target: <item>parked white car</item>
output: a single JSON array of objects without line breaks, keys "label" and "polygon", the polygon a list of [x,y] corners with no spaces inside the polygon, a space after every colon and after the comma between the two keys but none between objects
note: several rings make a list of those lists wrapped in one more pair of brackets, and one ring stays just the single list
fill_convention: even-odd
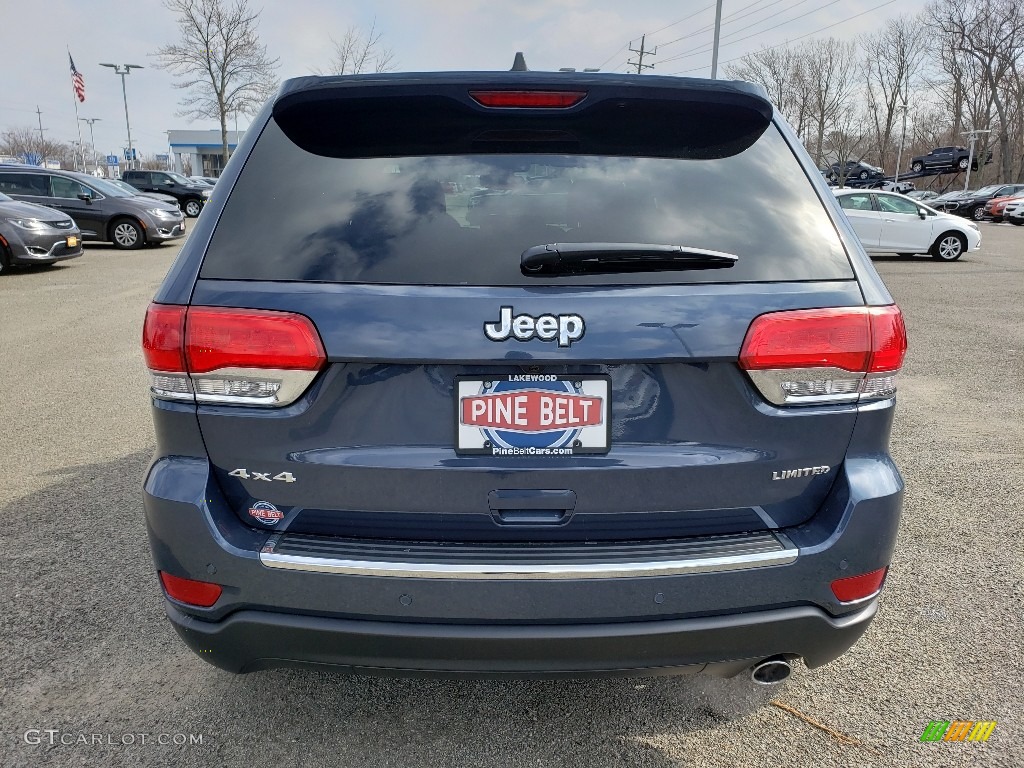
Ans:
[{"label": "parked white car", "polygon": [[915,185],[911,182],[902,181],[898,182],[890,181],[884,181],[879,185],[879,189],[886,191],[891,191],[905,194],[915,190]]},{"label": "parked white car", "polygon": [[1024,224],[1024,198],[1008,202],[1003,211],[1003,220],[1019,226]]},{"label": "parked white car", "polygon": [[833,191],[864,247],[868,253],[930,254],[939,261],[955,261],[966,252],[980,249],[981,241],[980,228],[973,221],[960,217],[943,213],[900,194],[875,190],[838,189]]}]

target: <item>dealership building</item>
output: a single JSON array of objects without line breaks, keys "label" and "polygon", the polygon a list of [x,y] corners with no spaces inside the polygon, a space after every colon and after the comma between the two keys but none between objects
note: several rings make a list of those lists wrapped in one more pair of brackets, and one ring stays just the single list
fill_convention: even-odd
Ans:
[{"label": "dealership building", "polygon": [[[168,135],[171,154],[171,164],[174,171],[187,175],[218,177],[223,169],[224,163],[221,134],[219,130],[169,130]],[[243,132],[227,131],[229,151],[233,152]]]}]

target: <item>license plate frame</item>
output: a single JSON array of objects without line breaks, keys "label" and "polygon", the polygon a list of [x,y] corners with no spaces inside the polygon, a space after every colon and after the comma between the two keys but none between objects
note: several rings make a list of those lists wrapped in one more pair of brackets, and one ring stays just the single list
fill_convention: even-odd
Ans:
[{"label": "license plate frame", "polygon": [[502,457],[569,457],[577,455],[605,455],[611,450],[611,382],[609,376],[597,374],[505,374],[455,376],[454,391],[455,454]]}]

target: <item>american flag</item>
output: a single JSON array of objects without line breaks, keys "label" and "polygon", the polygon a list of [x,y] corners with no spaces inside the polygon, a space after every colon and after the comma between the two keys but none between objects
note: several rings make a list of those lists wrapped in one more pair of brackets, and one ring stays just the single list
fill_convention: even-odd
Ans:
[{"label": "american flag", "polygon": [[69,52],[69,58],[74,92],[79,102],[85,102],[85,90],[84,77],[76,68]]}]

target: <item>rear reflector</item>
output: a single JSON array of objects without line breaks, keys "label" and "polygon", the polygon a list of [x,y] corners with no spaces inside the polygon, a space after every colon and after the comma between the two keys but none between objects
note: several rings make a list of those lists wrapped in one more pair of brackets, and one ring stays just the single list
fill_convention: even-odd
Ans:
[{"label": "rear reflector", "polygon": [[308,317],[288,312],[207,307],[191,307],[151,304],[146,317],[142,341],[152,376],[151,391],[156,397],[205,403],[280,406],[294,402],[306,389],[326,362],[326,355],[317,330]]},{"label": "rear reflector", "polygon": [[842,402],[889,397],[895,392],[895,375],[901,367],[907,344],[904,323],[898,307],[892,305],[881,307],[852,307],[786,311],[767,314],[755,319],[748,330],[741,349],[739,363],[770,402],[781,404]]},{"label": "rear reflector", "polygon": [[868,598],[880,592],[887,573],[887,567],[886,567],[865,574],[836,580],[831,583],[831,588],[837,599],[841,602],[848,603]]},{"label": "rear reflector", "polygon": [[493,91],[469,91],[470,96],[483,106],[495,108],[565,108],[570,107],[582,101],[588,94],[584,91],[497,90]]},{"label": "rear reflector", "polygon": [[222,593],[222,586],[215,584],[178,577],[160,570],[159,574],[161,582],[168,596],[182,603],[199,607],[210,607],[217,601]]}]

